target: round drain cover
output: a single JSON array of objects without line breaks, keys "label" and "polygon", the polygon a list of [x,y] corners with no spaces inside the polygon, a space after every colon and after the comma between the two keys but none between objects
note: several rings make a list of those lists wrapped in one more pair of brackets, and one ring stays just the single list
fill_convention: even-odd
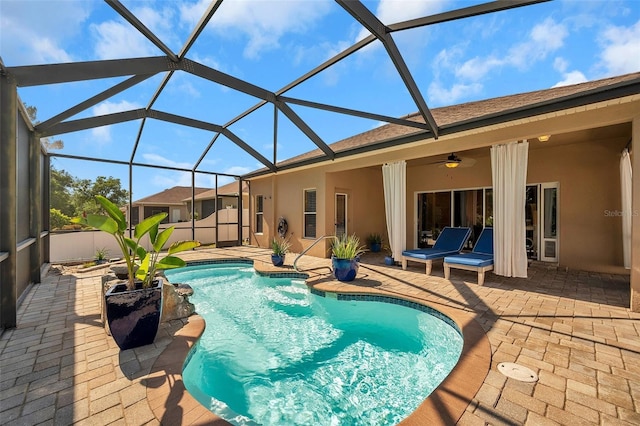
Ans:
[{"label": "round drain cover", "polygon": [[498,369],[501,373],[510,378],[521,381],[526,382],[535,382],[539,379],[536,373],[530,369],[521,365],[509,362],[504,362],[499,364],[498,365]]}]

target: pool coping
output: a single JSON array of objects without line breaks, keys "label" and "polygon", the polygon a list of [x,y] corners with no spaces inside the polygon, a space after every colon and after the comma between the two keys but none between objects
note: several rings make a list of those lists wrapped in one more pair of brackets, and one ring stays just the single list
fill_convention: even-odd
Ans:
[{"label": "pool coping", "polygon": [[[482,385],[489,371],[491,362],[491,348],[488,337],[481,326],[469,312],[447,306],[434,307],[425,300],[409,296],[401,296],[373,288],[350,288],[342,283],[338,286],[334,286],[329,282],[313,283],[306,280],[309,289],[339,294],[368,295],[380,295],[391,298],[419,304],[442,313],[452,319],[462,333],[464,343],[460,357],[456,365],[439,386],[421,403],[419,407],[399,424],[404,426],[419,425],[451,425],[458,421]],[[174,336],[173,340],[158,357],[153,365],[149,374],[143,381],[147,390],[147,401],[156,418],[163,424],[204,425],[230,425],[230,423],[214,414],[201,404],[186,390],[182,378],[182,369],[189,352],[205,330],[206,324],[202,317],[196,314],[188,318],[186,323]],[[281,277],[285,276],[300,278],[300,273],[275,270],[263,262],[249,262],[245,259],[225,259],[226,264],[237,260],[243,263],[252,263],[258,274]],[[212,260],[197,263],[223,263]]]}]

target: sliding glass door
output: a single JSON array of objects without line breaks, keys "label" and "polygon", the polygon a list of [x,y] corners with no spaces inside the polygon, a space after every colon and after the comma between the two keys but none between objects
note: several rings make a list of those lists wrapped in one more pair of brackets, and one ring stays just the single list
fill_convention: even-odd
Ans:
[{"label": "sliding glass door", "polygon": [[443,227],[447,226],[451,226],[451,191],[445,192],[421,193],[418,196],[417,223],[418,221],[417,234],[418,238],[417,245],[420,248],[432,246]]},{"label": "sliding glass door", "polygon": [[[493,226],[493,188],[474,189],[417,193],[416,218],[416,246],[420,248],[432,246],[442,228],[446,226],[463,226],[472,228],[472,234],[467,248],[472,248],[480,233],[484,227]],[[525,219],[527,256],[531,259],[552,262],[558,262],[558,182],[528,185],[526,189]]]}]

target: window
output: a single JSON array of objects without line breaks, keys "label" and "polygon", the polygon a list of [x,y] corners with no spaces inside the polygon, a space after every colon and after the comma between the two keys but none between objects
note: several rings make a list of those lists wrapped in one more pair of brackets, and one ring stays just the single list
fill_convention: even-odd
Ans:
[{"label": "window", "polygon": [[202,200],[202,215],[198,218],[203,219],[209,216],[214,213],[215,213],[216,209],[216,203],[215,199],[210,199],[208,200]]},{"label": "window", "polygon": [[316,238],[316,193],[315,189],[311,190],[304,190],[304,238]]},{"label": "window", "polygon": [[255,222],[255,233],[263,233],[263,214],[264,210],[263,203],[263,195],[257,195],[255,201],[256,201]]}]

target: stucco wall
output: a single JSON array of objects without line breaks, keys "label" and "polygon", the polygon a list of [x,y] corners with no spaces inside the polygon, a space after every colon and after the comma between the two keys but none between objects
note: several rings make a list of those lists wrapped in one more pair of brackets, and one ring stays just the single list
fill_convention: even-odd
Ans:
[{"label": "stucco wall", "polygon": [[340,172],[328,173],[327,178],[326,208],[327,214],[325,227],[328,233],[335,234],[335,193],[347,193],[347,233],[357,235],[364,246],[368,234],[375,233],[381,234],[387,243],[387,236],[382,173],[381,166]]},{"label": "stucco wall", "polygon": [[528,182],[535,183],[550,181],[560,181],[559,202],[560,217],[559,234],[560,254],[559,265],[573,269],[624,273],[622,254],[622,221],[614,212],[621,210],[620,170],[619,166],[620,154],[627,141],[622,139],[592,141],[577,144],[554,147],[551,143],[549,148],[531,151],[529,155],[529,165]]},{"label": "stucco wall", "polygon": [[[349,234],[356,234],[364,245],[368,234],[376,232],[386,236],[386,226],[381,168],[375,167],[329,173],[322,173],[312,170],[255,180],[251,183],[252,203],[252,227],[255,220],[255,198],[258,194],[263,196],[264,215],[263,220],[263,234],[252,234],[252,243],[262,247],[268,247],[271,240],[276,233],[278,218],[283,217],[287,220],[292,252],[299,253],[311,245],[315,238],[303,238],[303,190],[315,188],[317,192],[317,230],[316,237],[335,234],[335,193],[344,193],[348,195],[347,216],[347,229]],[[314,246],[307,254],[323,258],[328,255],[331,240],[327,239]]]},{"label": "stucco wall", "polygon": [[[280,217],[284,217],[288,224],[288,231],[287,236],[292,243],[291,252],[300,253],[314,242],[315,238],[303,238],[303,190],[308,189],[315,189],[317,202],[316,223],[317,229],[316,238],[334,232],[333,228],[326,230],[326,211],[324,207],[325,193],[325,173],[318,170],[304,170],[299,172],[288,174],[284,177],[276,176],[254,180],[251,184],[251,197],[252,227],[255,220],[255,198],[258,194],[263,196],[264,210],[262,234],[252,234],[251,242],[261,247],[269,247],[272,239],[277,233],[277,224]],[[328,246],[326,242],[320,242],[307,253],[313,256],[324,257]],[[253,226],[251,232],[255,232]]]}]

